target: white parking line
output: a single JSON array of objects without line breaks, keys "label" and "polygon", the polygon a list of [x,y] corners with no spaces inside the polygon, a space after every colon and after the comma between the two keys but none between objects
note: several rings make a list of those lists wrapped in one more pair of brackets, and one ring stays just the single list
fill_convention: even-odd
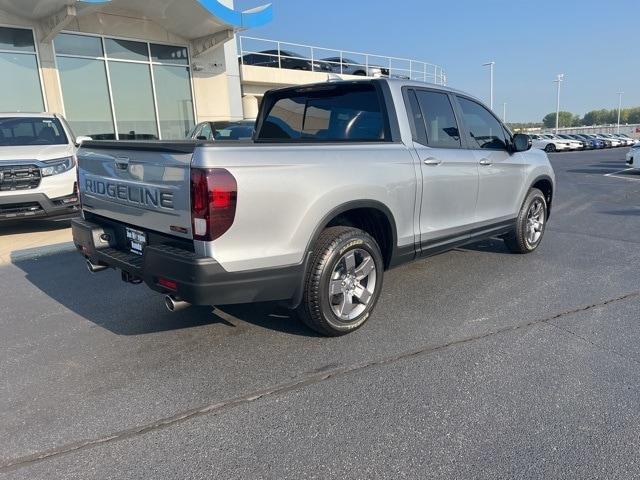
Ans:
[{"label": "white parking line", "polygon": [[606,177],[617,178],[629,180],[634,181],[640,181],[640,175],[636,178],[618,175],[618,174],[634,170],[639,170],[639,174],[640,172],[640,168],[632,167],[606,174],[603,175]]}]

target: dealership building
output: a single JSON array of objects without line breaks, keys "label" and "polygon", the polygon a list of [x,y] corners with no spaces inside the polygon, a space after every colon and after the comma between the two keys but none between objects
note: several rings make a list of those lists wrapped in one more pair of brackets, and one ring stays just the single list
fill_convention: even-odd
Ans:
[{"label": "dealership building", "polygon": [[[246,51],[285,50],[281,42],[265,41],[260,44],[256,38],[236,38],[240,32],[269,23],[273,9],[268,5],[241,12],[234,10],[232,0],[0,0],[0,112],[55,112],[65,115],[76,135],[88,135],[98,139],[181,139],[196,122],[255,118],[261,97],[269,88],[328,80],[327,72],[247,65],[240,59]],[[405,72],[404,76],[444,84],[444,73],[437,66],[411,60],[370,56],[366,54],[340,52],[333,55],[357,57],[361,64],[381,64]],[[305,57],[330,54],[329,50],[289,44]],[[337,70],[342,79],[353,77],[347,67]]]}]

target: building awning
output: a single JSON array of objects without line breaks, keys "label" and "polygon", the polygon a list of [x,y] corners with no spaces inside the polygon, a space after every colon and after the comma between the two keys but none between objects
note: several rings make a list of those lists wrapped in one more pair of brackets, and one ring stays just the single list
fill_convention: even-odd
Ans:
[{"label": "building awning", "polygon": [[237,11],[225,6],[217,0],[19,0],[0,0],[0,9],[29,20],[41,22],[46,33],[45,41],[49,41],[72,20],[76,17],[95,12],[112,13],[128,11],[155,22],[173,34],[189,40],[203,39],[226,33],[233,32],[264,25],[272,19],[272,8],[270,4],[242,12]]}]

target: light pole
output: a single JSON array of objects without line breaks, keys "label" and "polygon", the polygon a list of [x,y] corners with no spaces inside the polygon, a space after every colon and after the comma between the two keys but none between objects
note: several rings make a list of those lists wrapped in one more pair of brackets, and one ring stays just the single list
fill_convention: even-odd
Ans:
[{"label": "light pole", "polygon": [[489,66],[490,68],[490,107],[493,111],[494,90],[494,71],[495,61],[493,61],[483,64],[483,66]]},{"label": "light pole", "polygon": [[555,134],[558,134],[559,124],[560,101],[560,95],[561,83],[563,82],[564,78],[564,74],[557,74],[557,79],[553,82],[557,83],[557,100],[556,119]]},{"label": "light pole", "polygon": [[622,100],[622,96],[624,92],[620,91],[621,92],[617,92],[617,93],[619,97],[618,116],[617,117],[617,134],[621,133],[620,132],[620,128],[621,110]]},{"label": "light pole", "polygon": [[506,108],[507,104],[505,101],[503,104],[503,118],[502,116],[503,123],[507,124],[506,123]]}]

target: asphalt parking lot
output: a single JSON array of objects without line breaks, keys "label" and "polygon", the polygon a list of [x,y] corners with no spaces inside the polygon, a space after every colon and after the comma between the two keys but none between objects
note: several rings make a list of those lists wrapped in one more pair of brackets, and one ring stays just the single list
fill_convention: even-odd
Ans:
[{"label": "asphalt parking lot", "polygon": [[0,266],[0,378],[0,478],[15,479],[357,478],[639,478],[640,466],[640,171],[624,171],[624,149],[551,155],[559,183],[549,227],[540,249],[527,257],[508,254],[501,241],[487,241],[396,269],[386,275],[384,292],[375,314],[363,329],[340,339],[319,338],[273,305],[194,309],[170,315],[157,293],[120,282],[117,271],[91,276],[76,253],[59,253]]}]

